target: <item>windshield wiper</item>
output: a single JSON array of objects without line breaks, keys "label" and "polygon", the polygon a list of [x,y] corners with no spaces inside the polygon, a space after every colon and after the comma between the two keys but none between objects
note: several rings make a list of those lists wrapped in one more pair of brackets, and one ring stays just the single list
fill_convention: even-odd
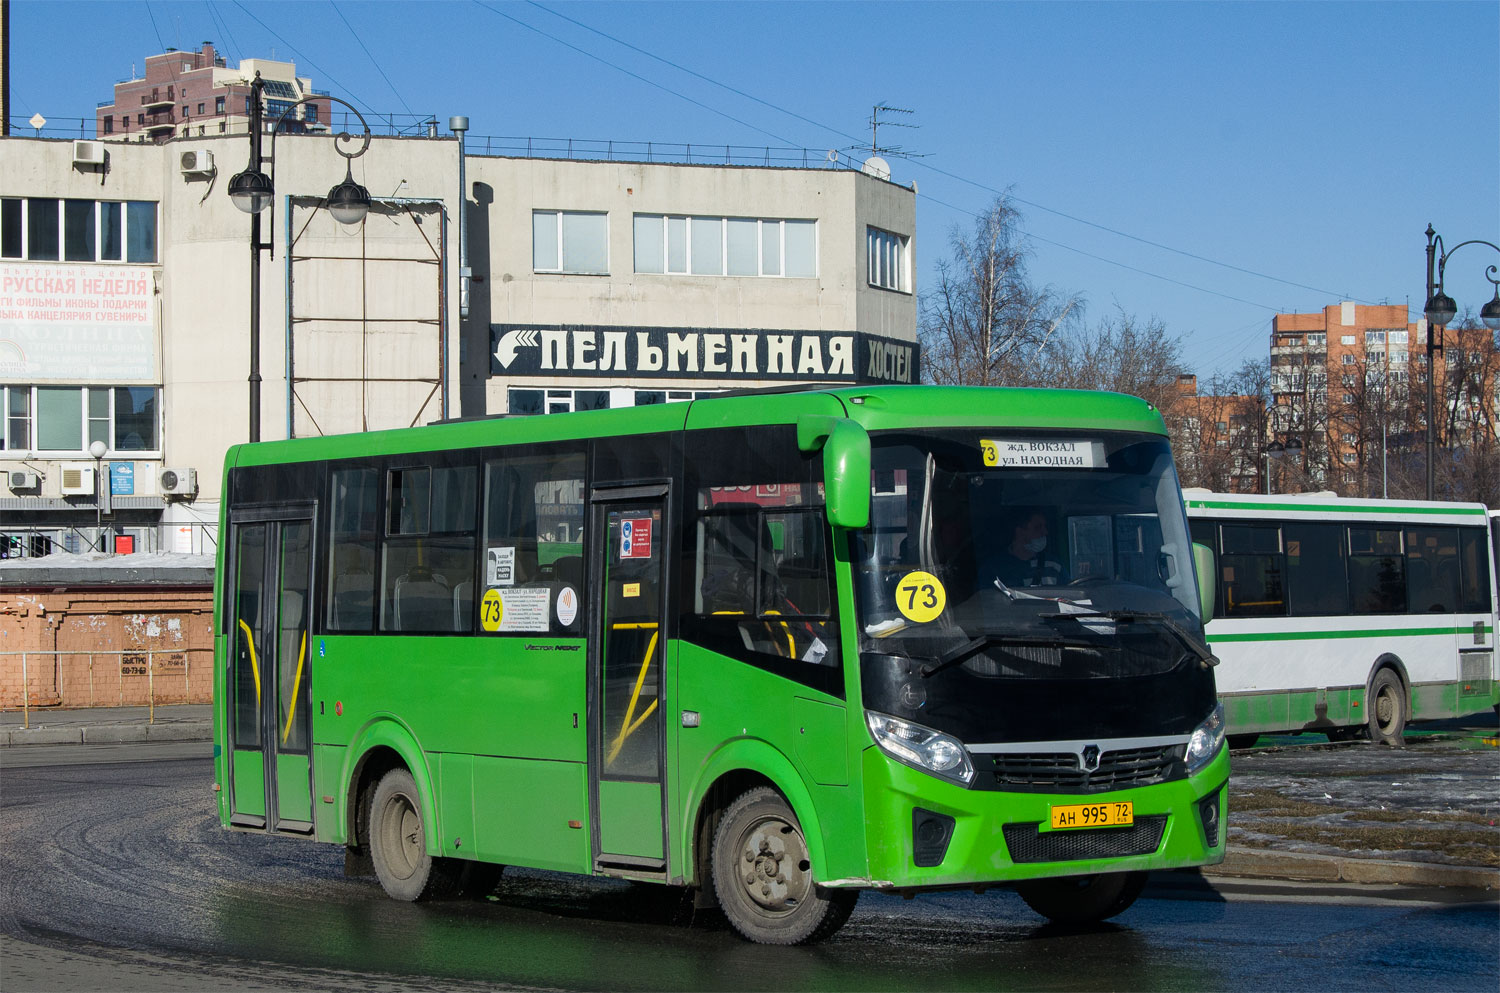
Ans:
[{"label": "windshield wiper", "polygon": [[1015,637],[996,634],[985,634],[949,649],[920,670],[920,675],[925,679],[966,660],[978,652],[995,644],[1040,647],[1071,648],[1095,648],[1091,643],[1057,638],[1039,638]]},{"label": "windshield wiper", "polygon": [[1218,666],[1219,659],[1201,643],[1176,619],[1166,613],[1120,610],[1079,613],[1041,613],[1037,616],[1046,622],[1064,619],[1079,621],[1095,618],[1109,619],[1119,624],[1127,624],[1139,621],[1158,621],[1205,667]]}]

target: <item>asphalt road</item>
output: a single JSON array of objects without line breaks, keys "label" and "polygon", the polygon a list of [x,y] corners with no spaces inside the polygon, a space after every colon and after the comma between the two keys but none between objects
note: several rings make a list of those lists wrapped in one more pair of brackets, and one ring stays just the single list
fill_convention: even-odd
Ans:
[{"label": "asphalt road", "polygon": [[211,766],[200,744],[9,749],[0,761],[0,984],[5,990],[396,989],[786,989],[1465,990],[1497,988],[1500,921],[1494,903],[1462,903],[1292,885],[1232,885],[1215,890],[1190,873],[1161,878],[1115,923],[1083,931],[1046,926],[1012,893],[928,895],[911,901],[866,893],[846,929],[824,945],[794,950],[751,946],[726,931],[681,924],[670,891],[546,873],[510,871],[490,901],[415,905],[390,902],[372,880],[344,878],[340,848],[301,841],[222,832],[210,812]]}]

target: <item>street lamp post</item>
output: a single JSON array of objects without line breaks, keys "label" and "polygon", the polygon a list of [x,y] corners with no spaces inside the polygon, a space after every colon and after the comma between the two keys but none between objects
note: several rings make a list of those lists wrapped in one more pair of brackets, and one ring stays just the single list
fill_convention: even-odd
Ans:
[{"label": "street lamp post", "polygon": [[263,160],[261,144],[264,128],[263,95],[265,86],[258,71],[251,84],[250,129],[250,157],[246,168],[231,179],[227,190],[236,207],[251,215],[250,245],[249,384],[249,441],[260,441],[260,311],[261,251],[270,251],[274,259],[274,241],[261,242],[260,215],[274,200],[275,140],[286,118],[299,106],[317,99],[339,103],[354,113],[363,128],[362,143],[355,151],[346,151],[340,144],[355,140],[346,131],[335,136],[335,150],[346,159],[346,178],[329,190],[324,203],[335,220],[344,225],[359,224],[368,213],[370,198],[367,190],[352,179],[352,160],[364,154],[370,145],[371,131],[361,114],[348,102],[332,96],[307,97],[295,101],[280,114],[272,130],[271,174],[262,173]]},{"label": "street lamp post", "polygon": [[1298,437],[1289,437],[1285,444],[1274,440],[1268,444],[1263,454],[1266,462],[1266,494],[1271,496],[1272,490],[1271,471],[1272,457],[1279,458],[1284,454],[1295,456],[1301,453],[1303,445]]},{"label": "street lamp post", "polygon": [[102,460],[108,450],[107,444],[100,440],[95,440],[90,443],[89,452],[96,462],[95,486],[96,520],[96,536],[101,554],[106,552],[102,523],[103,505],[106,481],[101,480]]},{"label": "street lamp post", "polygon": [[[1459,249],[1472,244],[1486,245],[1500,253],[1500,246],[1488,241],[1474,239],[1462,242],[1450,250],[1445,250],[1442,239],[1429,224],[1425,233],[1427,238],[1427,297],[1423,312],[1428,324],[1426,347],[1427,375],[1425,406],[1426,434],[1426,499],[1435,500],[1435,451],[1434,396],[1436,373],[1433,356],[1444,347],[1441,340],[1443,331],[1457,313],[1457,303],[1444,291],[1444,274],[1447,261]],[[1496,288],[1493,298],[1481,308],[1481,320],[1490,330],[1500,330],[1500,281],[1495,278],[1497,267],[1491,264],[1485,271],[1485,276]]]}]

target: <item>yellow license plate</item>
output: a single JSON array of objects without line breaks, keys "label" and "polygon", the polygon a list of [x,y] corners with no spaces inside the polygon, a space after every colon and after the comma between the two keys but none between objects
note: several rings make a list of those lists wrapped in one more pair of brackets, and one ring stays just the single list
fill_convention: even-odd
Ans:
[{"label": "yellow license plate", "polygon": [[1125,826],[1133,825],[1133,801],[1089,804],[1051,806],[1050,811],[1050,825],[1053,830]]}]

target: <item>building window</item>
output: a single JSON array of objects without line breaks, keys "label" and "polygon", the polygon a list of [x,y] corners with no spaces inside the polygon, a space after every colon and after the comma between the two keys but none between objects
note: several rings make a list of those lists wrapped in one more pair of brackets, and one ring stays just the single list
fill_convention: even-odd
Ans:
[{"label": "building window", "polygon": [[1366,345],[1379,344],[1384,344],[1385,340],[1385,331],[1365,331],[1365,341]]},{"label": "building window", "polygon": [[204,115],[204,109],[205,105],[203,102],[199,102],[196,107],[196,113],[200,116]]},{"label": "building window", "polygon": [[637,273],[815,278],[816,274],[816,221],[772,218],[698,217],[640,214],[634,216],[634,260]]},{"label": "building window", "polygon": [[1342,335],[1340,339],[1340,344],[1347,346],[1356,344],[1356,337],[1353,335]]},{"label": "building window", "polygon": [[304,104],[304,118],[307,122],[314,123],[319,122],[319,114],[318,105],[314,103]]},{"label": "building window", "polygon": [[1351,365],[1355,364],[1355,358],[1352,354],[1346,353],[1341,356],[1341,363],[1344,365]]},{"label": "building window", "polygon": [[1326,333],[1308,333],[1307,340],[1309,346],[1326,346]]},{"label": "building window", "polygon": [[113,115],[106,115],[103,119],[103,133],[107,135],[113,133],[113,129],[114,119]]},{"label": "building window", "polygon": [[867,253],[868,283],[873,286],[910,293],[911,287],[908,271],[908,255],[909,237],[867,226]]},{"label": "building window", "polygon": [[0,451],[82,455],[93,441],[103,441],[113,453],[143,453],[160,451],[158,387],[115,386],[31,386],[15,385],[0,387],[0,408],[6,413],[0,428]]},{"label": "building window", "polygon": [[138,126],[144,126],[145,122],[145,117],[144,113],[137,113],[137,122]]},{"label": "building window", "polygon": [[129,202],[39,198],[2,198],[0,202],[0,258],[40,261],[155,263],[157,259],[157,215],[155,202]]},{"label": "building window", "polygon": [[609,274],[607,213],[601,212],[554,211],[533,211],[533,251],[534,271],[576,274]]},{"label": "building window", "polygon": [[190,116],[190,105],[184,104],[182,107],[182,116],[184,120],[188,119]]},{"label": "building window", "polygon": [[1392,330],[1388,332],[1388,342],[1392,344],[1407,344],[1409,341],[1409,332],[1406,330]]},{"label": "building window", "polygon": [[225,112],[225,96],[219,96],[215,98],[215,115],[223,115]]}]

